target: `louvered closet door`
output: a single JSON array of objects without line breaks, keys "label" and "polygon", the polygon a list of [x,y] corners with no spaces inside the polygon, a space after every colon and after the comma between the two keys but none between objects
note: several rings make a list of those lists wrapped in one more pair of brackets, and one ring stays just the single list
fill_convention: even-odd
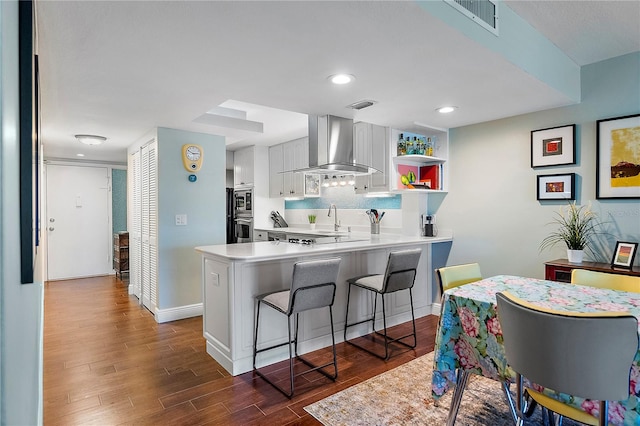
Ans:
[{"label": "louvered closet door", "polygon": [[142,304],[155,314],[157,305],[157,238],[158,234],[157,213],[157,144],[152,142],[141,149],[141,219],[141,282]]},{"label": "louvered closet door", "polygon": [[131,186],[130,193],[132,193],[130,242],[129,247],[130,277],[130,293],[132,293],[141,300],[141,194],[141,155],[139,151],[131,156],[130,160],[131,180],[130,184]]},{"label": "louvered closet door", "polygon": [[158,299],[157,292],[157,288],[158,284],[157,280],[158,274],[157,260],[158,256],[158,221],[157,172],[157,145],[155,142],[149,145],[149,159],[148,176],[149,186],[148,190],[149,196],[148,232],[149,238],[149,250],[148,254],[149,264],[148,274],[149,278],[149,304],[146,306],[155,314]]}]

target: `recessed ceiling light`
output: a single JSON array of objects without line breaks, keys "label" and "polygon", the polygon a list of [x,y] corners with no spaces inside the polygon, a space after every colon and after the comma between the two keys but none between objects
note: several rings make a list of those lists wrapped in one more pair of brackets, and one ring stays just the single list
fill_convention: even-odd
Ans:
[{"label": "recessed ceiling light", "polygon": [[84,157],[85,155],[81,153],[77,153],[79,154],[76,154],[76,156],[80,157]]},{"label": "recessed ceiling light", "polygon": [[455,106],[446,106],[435,109],[440,113],[450,113],[457,109],[457,107]]},{"label": "recessed ceiling light", "polygon": [[350,83],[354,80],[355,80],[355,76],[348,74],[336,74],[328,77],[329,80],[333,83],[338,85],[342,85]]},{"label": "recessed ceiling light", "polygon": [[78,141],[84,144],[89,145],[99,145],[105,142],[107,139],[106,137],[95,135],[78,134],[74,136]]}]

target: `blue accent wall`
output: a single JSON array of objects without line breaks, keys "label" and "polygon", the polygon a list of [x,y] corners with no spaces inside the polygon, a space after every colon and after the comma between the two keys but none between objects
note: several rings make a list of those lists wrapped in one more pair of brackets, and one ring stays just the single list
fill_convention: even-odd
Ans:
[{"label": "blue accent wall", "polygon": [[119,169],[112,169],[112,223],[113,233],[115,233],[127,230],[127,171]]}]

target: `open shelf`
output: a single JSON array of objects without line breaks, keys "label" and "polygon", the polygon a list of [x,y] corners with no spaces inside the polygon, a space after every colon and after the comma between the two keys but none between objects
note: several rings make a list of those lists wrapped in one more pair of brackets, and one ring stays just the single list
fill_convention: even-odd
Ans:
[{"label": "open shelf", "polygon": [[412,155],[393,156],[393,161],[394,165],[403,164],[417,165],[434,164],[441,164],[446,162],[446,159],[435,157],[423,155],[419,155],[411,154]]}]

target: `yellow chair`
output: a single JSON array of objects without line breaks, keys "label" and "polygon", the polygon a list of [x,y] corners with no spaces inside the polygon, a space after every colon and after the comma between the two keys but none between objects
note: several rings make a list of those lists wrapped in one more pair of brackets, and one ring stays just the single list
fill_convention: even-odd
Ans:
[{"label": "yellow chair", "polygon": [[617,274],[613,274],[581,269],[573,269],[571,276],[571,283],[576,284],[600,288],[604,288],[629,292],[640,293],[640,276],[633,276]]},{"label": "yellow chair", "polygon": [[446,290],[465,284],[478,281],[482,279],[480,267],[478,263],[471,263],[469,264],[465,264],[446,267],[436,269],[436,274],[437,276],[441,294]]},{"label": "yellow chair", "polygon": [[628,399],[631,367],[638,348],[638,319],[625,312],[601,312],[579,313],[553,310],[539,307],[505,292],[496,294],[499,319],[507,362],[516,373],[516,410],[518,414],[517,426],[523,425],[523,377],[536,384],[563,393],[587,399],[600,401],[599,418],[529,388],[527,392],[543,409],[543,416],[547,414],[551,424],[556,424],[556,415],[567,417],[588,425],[601,426],[608,425],[608,401],[619,401]]}]

